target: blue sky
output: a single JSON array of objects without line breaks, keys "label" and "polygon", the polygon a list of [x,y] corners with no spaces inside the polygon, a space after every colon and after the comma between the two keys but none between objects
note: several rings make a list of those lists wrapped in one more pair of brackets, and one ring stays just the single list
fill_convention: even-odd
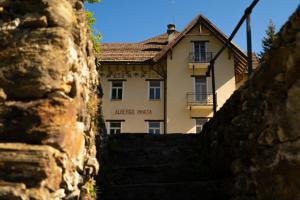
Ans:
[{"label": "blue sky", "polygon": [[[102,34],[102,43],[115,42],[138,42],[165,32],[167,24],[172,23],[176,24],[176,29],[180,31],[195,17],[200,13],[206,17],[211,21],[222,31],[228,36],[232,31],[243,14],[244,10],[253,0],[103,0],[98,4],[86,5],[86,8],[94,13],[97,21],[94,28]],[[252,14],[252,30],[253,50],[257,52],[261,51],[261,41],[265,34],[266,29],[270,19],[275,23],[277,31],[300,4],[299,0],[260,0]],[[234,39],[235,43],[244,50],[246,51],[246,31],[244,25],[240,30]]]}]

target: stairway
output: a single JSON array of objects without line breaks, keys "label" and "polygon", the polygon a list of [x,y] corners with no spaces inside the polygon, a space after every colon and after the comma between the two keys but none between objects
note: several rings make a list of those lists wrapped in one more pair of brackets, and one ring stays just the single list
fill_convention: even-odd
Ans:
[{"label": "stairway", "polygon": [[101,200],[178,200],[224,200],[229,199],[230,195],[227,190],[231,183],[229,170],[216,165],[219,161],[213,162],[209,161],[209,154],[205,153],[202,140],[199,135],[184,135],[180,134],[164,135],[128,134],[117,135],[110,136],[104,149],[103,148],[100,173],[99,188],[101,192],[99,195]]}]

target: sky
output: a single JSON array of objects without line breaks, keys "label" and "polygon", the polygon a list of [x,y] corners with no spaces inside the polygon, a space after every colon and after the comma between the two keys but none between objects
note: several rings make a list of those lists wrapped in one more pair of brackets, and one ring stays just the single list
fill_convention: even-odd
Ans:
[{"label": "sky", "polygon": [[[207,18],[228,36],[229,36],[242,16],[245,9],[251,4],[252,0],[102,0],[101,3],[93,4],[86,4],[86,8],[94,13],[96,19],[96,23],[93,28],[102,35],[101,43],[128,42],[139,42],[166,32],[167,24],[172,23],[176,25],[176,30],[181,31],[193,19],[199,14],[203,14]],[[276,27],[276,31],[279,31],[281,26],[287,21],[289,17],[296,9],[300,4],[300,0],[260,0],[252,13],[251,18],[252,33],[253,51],[257,52],[261,51],[261,43],[270,20],[272,20]],[[246,51],[246,28],[244,24],[233,40],[242,50]]]}]

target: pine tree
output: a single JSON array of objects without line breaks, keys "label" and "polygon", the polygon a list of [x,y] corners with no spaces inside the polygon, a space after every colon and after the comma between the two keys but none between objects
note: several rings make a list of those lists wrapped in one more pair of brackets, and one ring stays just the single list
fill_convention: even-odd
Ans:
[{"label": "pine tree", "polygon": [[264,55],[269,51],[272,46],[273,43],[277,37],[274,23],[273,23],[271,19],[268,26],[268,27],[266,31],[266,35],[263,39],[262,42],[262,46],[263,50],[258,54],[260,62],[261,61],[265,60],[264,59]]}]

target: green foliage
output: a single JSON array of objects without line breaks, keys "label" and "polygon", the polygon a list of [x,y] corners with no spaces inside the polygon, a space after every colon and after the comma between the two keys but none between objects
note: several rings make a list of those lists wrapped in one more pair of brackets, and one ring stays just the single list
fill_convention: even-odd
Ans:
[{"label": "green foliage", "polygon": [[91,26],[95,24],[96,20],[92,12],[85,10],[87,11],[85,11],[88,23],[88,24],[91,29]]},{"label": "green foliage", "polygon": [[[85,12],[88,23],[88,27],[91,33],[91,37],[92,39],[95,51],[98,53],[100,50],[99,44],[102,37],[100,33],[95,31],[93,28],[94,23],[95,25],[96,19],[93,14],[93,13],[87,10]],[[85,0],[85,2],[92,3],[98,3],[102,0]]]},{"label": "green foliage", "polygon": [[88,24],[88,28],[90,29],[92,41],[93,41],[94,48],[97,53],[101,50],[100,49],[99,44],[102,37],[100,33],[95,31],[92,26],[95,24],[96,20],[92,12],[89,11],[85,11],[86,16],[87,18]]},{"label": "green foliage", "polygon": [[266,35],[263,39],[262,42],[262,46],[263,50],[258,54],[260,61],[262,61],[264,60],[264,56],[271,48],[273,43],[276,39],[277,37],[276,33],[275,26],[272,21],[271,19],[270,21],[266,31]]},{"label": "green foliage", "polygon": [[95,181],[91,179],[92,180],[89,180],[86,184],[86,188],[89,196],[94,199],[97,199],[98,189],[96,185],[96,182]]}]

